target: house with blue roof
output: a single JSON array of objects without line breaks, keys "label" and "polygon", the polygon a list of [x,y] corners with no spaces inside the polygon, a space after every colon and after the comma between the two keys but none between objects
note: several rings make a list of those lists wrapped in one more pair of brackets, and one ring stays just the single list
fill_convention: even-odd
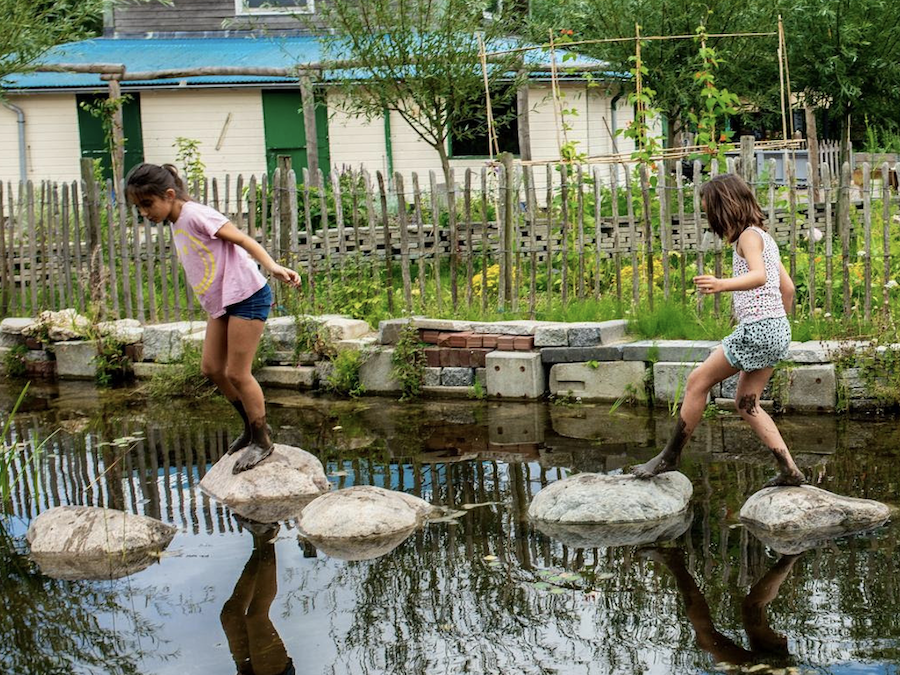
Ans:
[{"label": "house with blue roof", "polygon": [[[307,166],[307,143],[298,78],[283,75],[233,74],[122,81],[122,92],[130,96],[123,111],[126,169],[142,161],[158,163],[174,161],[178,136],[197,141],[208,177],[260,175],[274,168],[277,155],[292,155],[295,170]],[[119,64],[129,73],[198,68],[289,69],[322,61],[314,0],[181,0],[168,6],[155,3],[120,4],[107,14],[103,37],[57,46],[43,58],[45,64]],[[3,181],[34,180],[69,181],[80,177],[80,158],[106,155],[106,145],[100,123],[80,105],[108,97],[108,83],[95,73],[37,72],[12,76],[2,83],[8,101],[0,111],[0,177]],[[353,118],[340,109],[341,90],[326,75],[315,83],[317,152],[319,167],[326,171],[346,167],[424,175],[433,170],[441,176],[439,156],[395,113],[375,121]],[[630,141],[614,134],[634,118],[620,78],[612,77],[601,86],[590,86],[581,76],[568,76],[559,83],[568,108],[575,108],[567,138],[579,142],[578,150],[593,156],[631,150]],[[535,68],[528,86],[530,157],[535,160],[559,158],[559,134],[548,74]],[[487,138],[450,144],[451,163],[461,178],[465,168],[484,166]],[[501,132],[501,148],[519,153],[519,136],[515,121]],[[549,62],[549,54],[538,49],[527,54],[532,63]],[[579,56],[570,66],[594,61]],[[297,13],[306,14],[309,21],[299,21]]]}]

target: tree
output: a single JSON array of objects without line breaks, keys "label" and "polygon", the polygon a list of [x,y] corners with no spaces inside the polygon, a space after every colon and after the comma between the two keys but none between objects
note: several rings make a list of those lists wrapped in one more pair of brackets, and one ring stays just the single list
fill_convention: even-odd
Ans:
[{"label": "tree", "polygon": [[[471,138],[485,131],[485,81],[480,64],[479,35],[488,51],[511,47],[511,41],[505,37],[507,27],[502,20],[485,20],[483,4],[466,0],[446,0],[440,3],[429,0],[331,0],[323,5],[322,18],[335,32],[321,37],[324,54],[329,61],[351,63],[342,71],[343,110],[374,121],[390,110],[400,115],[420,137],[438,153],[447,184],[451,178],[447,142],[451,134],[457,138]],[[491,59],[487,72],[487,84],[494,105],[499,107],[513,101],[522,76],[517,74],[520,59],[516,54]]]},{"label": "tree", "polygon": [[[707,34],[746,32],[774,32],[777,28],[777,16],[767,2],[715,0],[578,0],[573,3],[542,2],[534,5],[532,35],[536,40],[546,36],[548,28],[576,27],[574,41],[635,36],[637,23],[643,36],[693,35],[703,25]],[[705,106],[701,89],[695,84],[695,73],[704,69],[698,41],[691,39],[643,41],[641,52],[644,83],[654,91],[654,106],[666,117],[668,146],[674,145],[679,133],[691,128],[689,113]],[[743,102],[767,109],[777,109],[778,82],[777,77],[776,38],[755,37],[729,38],[710,37],[706,46],[716,51],[719,62],[716,74],[717,86],[739,94]],[[614,72],[627,73],[634,67],[635,41],[627,41],[578,46],[578,51],[607,61]]]},{"label": "tree", "polygon": [[900,15],[895,4],[889,0],[797,0],[783,6],[787,48],[793,89],[802,94],[806,103],[824,109],[828,117],[837,123],[841,131],[842,161],[848,161],[851,118],[866,115],[873,124],[895,125],[900,104]]},{"label": "tree", "polygon": [[4,17],[0,25],[0,83],[11,74],[32,71],[36,62],[47,50],[59,44],[83,39],[96,34],[102,27],[103,9],[110,4],[109,0],[45,0],[41,2],[33,2],[26,0],[0,0],[0,16]]}]

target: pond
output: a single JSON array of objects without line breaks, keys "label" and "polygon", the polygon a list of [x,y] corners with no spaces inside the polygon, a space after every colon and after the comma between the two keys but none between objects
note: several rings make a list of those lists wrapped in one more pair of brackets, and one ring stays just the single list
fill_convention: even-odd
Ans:
[{"label": "pond", "polygon": [[[357,562],[331,558],[305,541],[291,521],[272,527],[249,526],[196,487],[238,428],[236,416],[224,400],[149,402],[135,389],[101,391],[85,383],[33,386],[13,431],[21,438],[50,438],[41,459],[37,491],[30,479],[17,484],[0,529],[1,610],[0,672],[24,674],[88,673],[181,675],[213,673],[400,674],[468,673],[549,674],[757,672],[790,673],[897,673],[900,660],[900,562],[897,525],[828,543],[794,556],[781,556],[758,541],[737,519],[741,505],[774,471],[748,427],[731,415],[705,420],[688,449],[682,469],[694,484],[693,519],[683,535],[660,546],[573,548],[544,534],[527,520],[528,504],[542,486],[576,471],[618,472],[655,454],[673,424],[668,412],[594,406],[455,401],[402,404],[384,398],[347,401],[270,391],[269,415],[277,441],[302,447],[321,458],[334,485],[371,484],[416,494],[447,509],[452,517],[429,524],[382,557]],[[129,577],[111,581],[64,581],[47,578],[28,560],[24,532],[35,515],[59,504],[105,505],[158,518],[180,529],[160,560]],[[841,494],[895,502],[900,484],[900,422],[887,418],[780,417],[777,421],[797,459],[816,485]],[[10,411],[19,387],[0,384],[0,411]]]}]

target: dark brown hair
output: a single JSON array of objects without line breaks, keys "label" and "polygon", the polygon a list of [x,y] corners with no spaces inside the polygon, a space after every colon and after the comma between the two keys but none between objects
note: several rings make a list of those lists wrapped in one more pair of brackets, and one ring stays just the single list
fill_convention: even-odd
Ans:
[{"label": "dark brown hair", "polygon": [[752,190],[742,178],[735,174],[723,174],[714,177],[701,186],[700,193],[711,230],[718,236],[730,243],[734,243],[745,229],[755,226],[767,231],[765,217]]},{"label": "dark brown hair", "polygon": [[159,165],[144,163],[134,167],[128,174],[126,178],[126,196],[131,203],[136,204],[141,200],[151,197],[165,197],[167,189],[174,189],[177,198],[186,200],[190,199],[183,181],[179,175],[176,167],[171,164]]}]

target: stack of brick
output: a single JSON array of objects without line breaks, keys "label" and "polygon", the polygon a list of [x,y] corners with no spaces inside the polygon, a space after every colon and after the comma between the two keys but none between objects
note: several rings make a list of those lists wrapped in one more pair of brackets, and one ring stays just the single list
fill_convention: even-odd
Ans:
[{"label": "stack of brick", "polygon": [[426,384],[430,386],[455,386],[470,387],[477,381],[484,385],[484,370],[488,353],[496,351],[532,351],[534,347],[534,337],[470,332],[472,331],[444,331],[424,329],[419,331],[420,339],[430,346],[425,348],[426,364],[429,370]]}]

